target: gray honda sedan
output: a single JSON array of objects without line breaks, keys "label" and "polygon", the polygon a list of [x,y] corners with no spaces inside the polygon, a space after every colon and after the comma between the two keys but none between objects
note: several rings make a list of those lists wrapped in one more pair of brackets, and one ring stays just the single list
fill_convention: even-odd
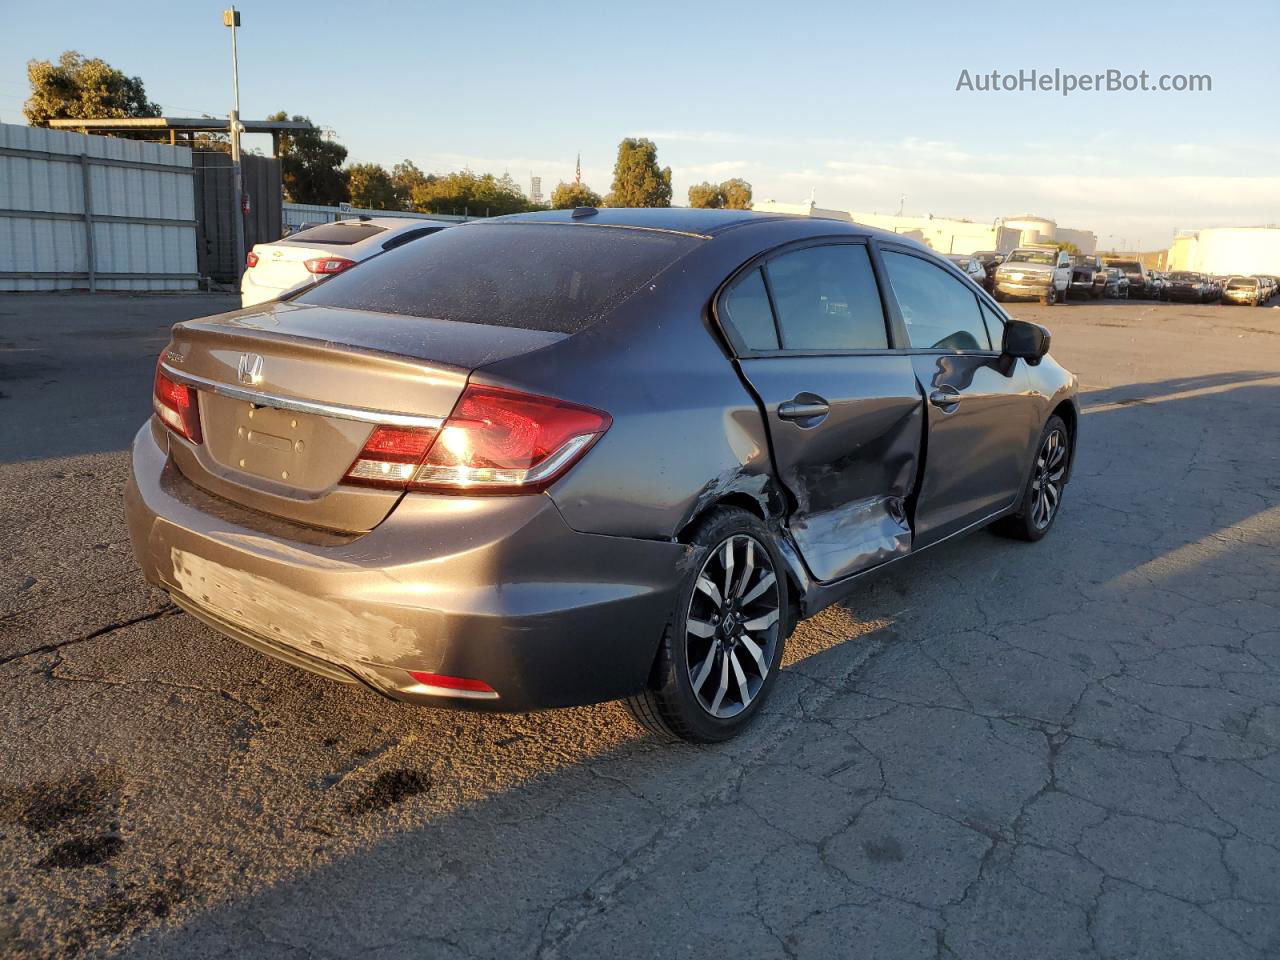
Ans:
[{"label": "gray honda sedan", "polygon": [[1032,542],[1052,529],[1071,468],[1079,423],[1075,378],[1048,356],[1049,332],[1011,317],[954,266],[915,242],[854,224],[735,211],[577,208],[468,223],[389,252],[287,300],[176,325],[155,370],[154,415],[136,436],[126,502],[132,543],[147,578],[211,628],[291,664],[409,702],[519,711],[626,698],[637,718],[663,736],[720,741],[743,729],[767,698],[795,622],[846,596],[861,575],[985,524]]}]

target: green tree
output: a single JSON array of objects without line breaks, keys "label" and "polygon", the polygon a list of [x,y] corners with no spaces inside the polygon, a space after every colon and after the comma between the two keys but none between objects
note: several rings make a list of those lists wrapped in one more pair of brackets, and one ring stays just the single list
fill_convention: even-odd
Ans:
[{"label": "green tree", "polygon": [[579,182],[567,183],[562,181],[553,189],[551,197],[551,209],[571,209],[582,206],[600,207],[604,204],[601,196],[584,183]]},{"label": "green tree", "polygon": [[707,182],[700,183],[690,187],[688,192],[689,206],[698,208],[750,209],[752,205],[752,189],[749,183],[739,178],[733,178],[717,185]]},{"label": "green tree", "polygon": [[655,144],[647,138],[626,138],[619,144],[612,189],[606,200],[609,207],[669,207],[672,194],[670,167],[659,168],[657,162],[657,149]]},{"label": "green tree", "polygon": [[688,202],[690,207],[699,208],[720,208],[724,206],[724,198],[719,186],[708,182],[703,182],[690,187],[688,191]]},{"label": "green tree", "polygon": [[89,59],[74,51],[65,51],[56,64],[42,60],[31,60],[26,67],[32,95],[24,104],[24,115],[31,126],[47,127],[51,119],[127,118],[160,116],[161,109],[159,105],[148,100],[141,78],[127,76],[101,59]]},{"label": "green tree", "polygon": [[535,208],[507,173],[498,178],[491,174],[479,175],[468,169],[428,178],[412,189],[413,208],[422,212],[450,214],[468,214],[472,216],[495,216],[526,211]]},{"label": "green tree", "polygon": [[724,208],[738,210],[750,210],[753,205],[753,194],[751,184],[740,178],[732,178],[723,182],[719,186]]},{"label": "green tree", "polygon": [[385,210],[401,210],[400,196],[391,174],[379,164],[373,163],[351,165],[346,171],[350,201],[353,206],[370,209]]},{"label": "green tree", "polygon": [[[310,130],[281,132],[279,152],[285,197],[289,202],[333,205],[347,200],[348,194],[347,175],[341,168],[346,159],[347,149],[335,141],[326,138],[319,129],[314,127]],[[309,117],[295,115],[291,117],[282,111],[268,117],[272,122],[289,120],[310,123]]]},{"label": "green tree", "polygon": [[414,189],[435,179],[434,175],[426,175],[410,160],[406,159],[394,165],[391,172],[391,178],[399,199],[402,208],[407,208],[411,203]]}]

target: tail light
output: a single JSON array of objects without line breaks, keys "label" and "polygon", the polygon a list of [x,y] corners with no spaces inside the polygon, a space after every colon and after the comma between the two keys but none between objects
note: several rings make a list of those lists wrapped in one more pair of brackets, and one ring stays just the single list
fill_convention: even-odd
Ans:
[{"label": "tail light", "polygon": [[330,275],[339,273],[355,265],[356,261],[343,257],[334,256],[309,259],[303,262],[306,270],[314,275]]},{"label": "tail light", "polygon": [[472,386],[466,389],[449,418],[437,432],[377,427],[347,474],[347,481],[392,488],[479,493],[521,493],[541,491],[565,473],[612,424],[609,415],[589,407],[506,389]]},{"label": "tail light", "polygon": [[246,266],[251,269],[257,266],[260,258],[258,254],[253,251],[248,251],[246,258]]},{"label": "tail light", "polygon": [[373,432],[359,455],[346,474],[345,481],[357,484],[382,487],[404,488],[412,478],[435,437],[435,430],[416,430],[379,426]]},{"label": "tail light", "polygon": [[202,435],[196,391],[187,385],[176,383],[163,374],[158,363],[154,386],[153,406],[155,413],[168,428],[194,443],[198,444],[202,442]]}]

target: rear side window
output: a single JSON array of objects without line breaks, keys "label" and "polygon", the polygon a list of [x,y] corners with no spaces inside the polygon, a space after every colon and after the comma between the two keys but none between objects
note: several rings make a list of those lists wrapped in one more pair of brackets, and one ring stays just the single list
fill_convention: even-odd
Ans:
[{"label": "rear side window", "polygon": [[825,246],[808,247],[778,256],[767,262],[766,269],[784,349],[806,350],[887,349],[887,332],[881,301],[867,250],[862,244],[837,244]]},{"label": "rear side window", "polygon": [[317,226],[301,231],[286,238],[280,242],[306,244],[321,244],[339,246],[352,245],[386,231],[384,227],[358,222],[337,222]]},{"label": "rear side window", "polygon": [[777,350],[779,346],[772,310],[761,271],[758,267],[738,281],[721,302],[724,318],[736,332],[746,350],[761,351]]},{"label": "rear side window", "polygon": [[916,348],[954,350],[991,350],[991,345],[975,294],[964,283],[941,268],[920,257],[884,250],[883,259],[905,323],[911,346]]},{"label": "rear side window", "polygon": [[510,223],[472,223],[446,229],[362,263],[359,269],[339,274],[296,297],[292,302],[573,334],[604,316],[702,241],[693,237],[663,232],[582,225]]}]

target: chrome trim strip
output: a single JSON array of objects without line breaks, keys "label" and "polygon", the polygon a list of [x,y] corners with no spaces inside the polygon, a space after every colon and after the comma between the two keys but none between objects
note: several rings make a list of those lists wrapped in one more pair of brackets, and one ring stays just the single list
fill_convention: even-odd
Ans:
[{"label": "chrome trim strip", "polygon": [[276,395],[222,383],[180,371],[165,363],[161,363],[161,370],[174,381],[229,398],[244,401],[257,406],[318,415],[332,418],[380,425],[439,430],[445,418],[406,414],[366,408],[350,407]]}]

